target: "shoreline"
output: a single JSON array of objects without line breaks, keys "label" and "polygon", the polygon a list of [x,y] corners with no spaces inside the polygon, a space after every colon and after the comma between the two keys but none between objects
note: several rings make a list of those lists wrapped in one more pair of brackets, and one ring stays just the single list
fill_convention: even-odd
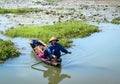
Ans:
[{"label": "shoreline", "polygon": [[[26,1],[18,0],[20,1],[12,0],[8,0],[10,1],[0,1],[0,5],[0,6],[4,6],[4,8],[13,8],[11,7],[12,5],[14,9],[15,8],[39,8],[44,10],[41,12],[32,12],[20,14],[6,13],[8,14],[0,14],[0,17],[2,17],[0,22],[2,23],[0,25],[4,26],[4,27],[5,30],[2,30],[0,31],[4,31],[7,29],[10,28],[15,27],[15,28],[20,26],[27,25],[53,25],[54,23],[61,22],[65,22],[71,20],[78,20],[83,21],[89,23],[89,22],[106,23],[111,23],[112,20],[116,18],[120,18],[120,7],[116,5],[114,6],[107,5],[95,4],[92,2],[101,2],[101,0],[99,1],[93,0],[61,0],[55,0],[55,2],[46,2],[43,0],[28,0],[30,1],[24,0]],[[108,2],[109,0],[105,0],[105,1],[107,2],[103,4],[109,3]],[[111,2],[116,2],[120,3],[118,0],[114,1]],[[86,2],[85,1],[89,2],[89,4],[85,5]],[[3,2],[4,2],[6,3],[4,4]],[[2,2],[3,4],[1,5]],[[103,2],[104,0],[102,0]],[[94,5],[91,5],[92,4]]]},{"label": "shoreline", "polygon": [[[13,7],[32,8],[39,8],[43,9],[43,12],[36,12],[38,13],[32,12],[21,14],[14,14],[10,13],[6,14],[0,14],[0,17],[4,17],[3,22],[4,20],[4,19],[8,21],[7,27],[10,28],[10,27],[14,27],[22,25],[32,25],[30,24],[39,25],[44,25],[53,24],[57,22],[64,22],[72,19],[77,20],[81,20],[87,22],[91,21],[92,22],[104,23],[108,23],[112,21],[112,19],[120,17],[120,7],[116,5],[117,6],[103,5],[85,5],[79,5],[82,3],[71,3],[75,1],[78,2],[80,1],[83,2],[85,1],[77,0],[70,0],[58,2],[51,3],[45,2],[42,0],[40,1],[42,2],[38,4],[34,2],[37,2],[32,0],[26,3],[26,5],[24,3],[22,7],[21,5],[23,4],[17,5],[12,5],[13,6]],[[11,6],[9,3],[8,4],[8,6]],[[7,7],[6,5],[7,8],[11,8],[11,7]],[[9,2],[12,1],[12,0],[9,1]],[[24,1],[26,2],[26,0]],[[12,3],[14,2],[10,2]],[[6,2],[7,4],[7,1]]]}]

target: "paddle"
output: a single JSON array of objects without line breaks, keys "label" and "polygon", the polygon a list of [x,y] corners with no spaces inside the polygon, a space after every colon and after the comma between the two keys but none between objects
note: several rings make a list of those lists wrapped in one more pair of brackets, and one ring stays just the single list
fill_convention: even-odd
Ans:
[{"label": "paddle", "polygon": [[71,54],[73,52],[67,52],[69,53],[65,53],[60,56],[63,56],[67,54]]}]

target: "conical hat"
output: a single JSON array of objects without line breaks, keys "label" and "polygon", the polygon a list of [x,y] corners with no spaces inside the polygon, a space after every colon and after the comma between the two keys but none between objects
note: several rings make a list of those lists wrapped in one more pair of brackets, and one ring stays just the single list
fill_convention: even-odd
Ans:
[{"label": "conical hat", "polygon": [[59,41],[58,38],[54,37],[51,37],[49,41],[50,42],[54,40]]}]

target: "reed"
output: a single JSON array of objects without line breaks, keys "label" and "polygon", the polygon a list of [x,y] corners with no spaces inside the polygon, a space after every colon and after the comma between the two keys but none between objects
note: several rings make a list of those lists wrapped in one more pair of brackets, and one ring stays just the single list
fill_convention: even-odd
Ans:
[{"label": "reed", "polygon": [[20,37],[18,36],[23,37],[34,38],[38,38],[42,40],[47,43],[49,42],[47,41],[51,38],[49,37],[55,36],[59,38],[60,39],[60,43],[62,43],[62,45],[67,47],[71,46],[71,42],[70,39],[73,38],[77,38],[81,37],[80,38],[88,36],[95,32],[99,32],[99,30],[97,26],[87,24],[83,22],[77,21],[71,21],[67,22],[59,22],[54,24],[54,25],[38,26],[30,25],[26,26],[22,26],[18,28],[12,28],[6,31],[4,34],[12,37]]},{"label": "reed", "polygon": [[13,43],[14,42],[9,41],[11,40],[4,41],[0,39],[0,61],[5,61],[6,59],[15,57],[19,55],[20,54],[19,51],[18,51]]},{"label": "reed", "polygon": [[22,13],[35,12],[39,12],[43,11],[43,9],[33,8],[9,8],[11,9],[0,8],[0,14],[11,13],[16,13],[14,14]]}]

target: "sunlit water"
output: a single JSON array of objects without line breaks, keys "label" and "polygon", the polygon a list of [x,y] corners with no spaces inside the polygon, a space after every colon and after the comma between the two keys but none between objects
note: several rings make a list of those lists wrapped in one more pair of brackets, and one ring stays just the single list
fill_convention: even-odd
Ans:
[{"label": "sunlit water", "polygon": [[[35,66],[37,68],[32,70],[31,65],[38,62],[40,62],[39,61],[35,59],[33,53],[32,55],[32,50],[29,45],[29,39],[23,38],[13,38],[7,37],[1,34],[0,33],[0,38],[5,40],[9,39],[13,41],[20,50],[22,54],[18,57],[10,59],[8,59],[5,63],[0,65],[0,83],[3,84],[59,84],[108,84],[119,84],[120,82],[119,77],[120,79],[120,66],[119,68],[120,63],[119,58],[120,60],[120,25],[116,25],[103,23],[104,24],[96,24],[102,31],[98,33],[92,34],[91,36],[84,38],[72,39],[75,46],[72,47],[67,50],[72,51],[72,54],[62,56],[63,62],[62,61],[62,66],[61,68],[57,68],[46,65],[42,63]],[[0,30],[4,31],[4,22],[3,25],[0,25]]]}]

